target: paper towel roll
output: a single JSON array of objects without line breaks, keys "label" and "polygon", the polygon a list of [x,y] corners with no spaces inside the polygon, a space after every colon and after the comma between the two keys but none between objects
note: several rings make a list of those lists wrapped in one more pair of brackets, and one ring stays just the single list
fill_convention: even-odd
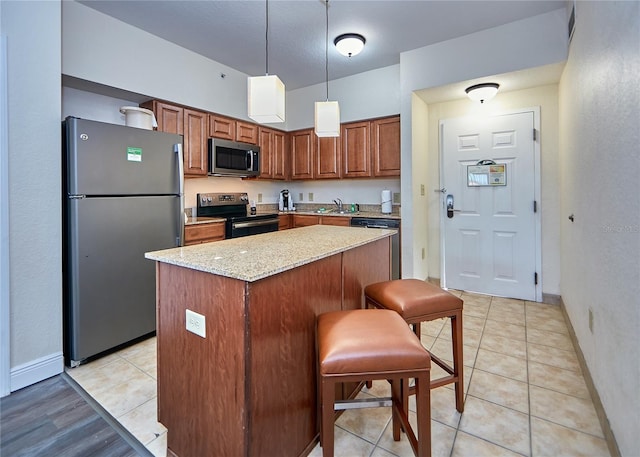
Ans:
[{"label": "paper towel roll", "polygon": [[392,211],[392,194],[390,190],[383,190],[381,194],[381,212],[384,214],[390,214]]}]

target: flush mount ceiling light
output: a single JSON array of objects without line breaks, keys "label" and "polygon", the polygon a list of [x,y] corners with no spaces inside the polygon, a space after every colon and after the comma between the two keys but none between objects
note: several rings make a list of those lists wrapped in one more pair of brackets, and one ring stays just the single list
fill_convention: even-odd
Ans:
[{"label": "flush mount ceiling light", "polygon": [[338,101],[329,101],[328,80],[328,45],[329,41],[328,34],[328,0],[325,0],[326,33],[325,40],[325,71],[326,93],[326,102],[315,102],[315,124],[314,128],[315,134],[319,137],[338,137],[340,134],[340,113]]},{"label": "flush mount ceiling light", "polygon": [[482,103],[489,100],[495,96],[499,88],[499,84],[495,83],[481,83],[468,87],[465,91],[470,99],[474,101],[479,101]]},{"label": "flush mount ceiling light", "polygon": [[345,56],[351,57],[356,55],[360,53],[364,47],[366,41],[363,35],[352,33],[347,33],[339,36],[334,39],[334,44],[340,53]]},{"label": "flush mount ceiling light", "polygon": [[266,0],[266,8],[265,57],[266,67],[265,76],[253,77],[248,77],[248,117],[259,123],[274,123],[285,122],[285,86],[277,75],[269,75],[268,70],[268,13],[269,9],[268,4],[268,0]]}]

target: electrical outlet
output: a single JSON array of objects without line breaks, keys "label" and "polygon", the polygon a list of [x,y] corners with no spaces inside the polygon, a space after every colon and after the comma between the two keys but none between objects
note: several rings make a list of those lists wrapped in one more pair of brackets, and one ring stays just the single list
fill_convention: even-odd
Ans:
[{"label": "electrical outlet", "polygon": [[258,193],[257,199],[258,203],[261,203],[262,201],[262,194],[260,193]]},{"label": "electrical outlet", "polygon": [[309,202],[313,202],[314,200],[314,194],[311,192],[308,193],[308,198]]},{"label": "electrical outlet", "polygon": [[593,312],[593,311],[590,307],[588,311],[589,325],[589,329],[592,334],[593,332],[594,319]]},{"label": "electrical outlet", "polygon": [[420,187],[420,195],[423,196],[425,195],[425,188],[424,184],[421,184]]},{"label": "electrical outlet", "polygon": [[393,203],[398,204],[402,203],[401,202],[401,196],[400,192],[397,192],[393,193]]},{"label": "electrical outlet", "polygon": [[423,261],[425,258],[425,248],[422,248],[421,253]]},{"label": "electrical outlet", "polygon": [[191,332],[202,337],[202,338],[206,338],[206,325],[205,316],[199,314],[187,309],[186,312],[186,329]]},{"label": "electrical outlet", "polygon": [[299,201],[303,201],[303,194],[301,191],[299,194]]}]

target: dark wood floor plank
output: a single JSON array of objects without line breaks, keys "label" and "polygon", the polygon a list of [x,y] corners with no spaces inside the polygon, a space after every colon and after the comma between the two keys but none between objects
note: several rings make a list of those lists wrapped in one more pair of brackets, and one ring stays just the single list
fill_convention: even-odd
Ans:
[{"label": "dark wood floor plank", "polygon": [[64,456],[69,457],[132,457],[149,454],[140,443],[135,442],[137,449],[131,446],[132,437],[120,427],[113,427],[117,422],[101,409],[87,402],[87,398],[83,398],[81,389],[70,385],[70,381],[62,374],[15,392],[0,400],[0,455],[16,457]]}]

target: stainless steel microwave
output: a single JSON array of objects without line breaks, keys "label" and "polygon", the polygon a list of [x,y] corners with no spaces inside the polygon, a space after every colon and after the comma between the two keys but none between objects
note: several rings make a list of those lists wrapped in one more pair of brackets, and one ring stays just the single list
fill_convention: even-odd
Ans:
[{"label": "stainless steel microwave", "polygon": [[212,176],[228,176],[243,177],[258,176],[260,173],[260,148],[256,145],[213,138],[209,138],[208,143],[208,174]]}]

